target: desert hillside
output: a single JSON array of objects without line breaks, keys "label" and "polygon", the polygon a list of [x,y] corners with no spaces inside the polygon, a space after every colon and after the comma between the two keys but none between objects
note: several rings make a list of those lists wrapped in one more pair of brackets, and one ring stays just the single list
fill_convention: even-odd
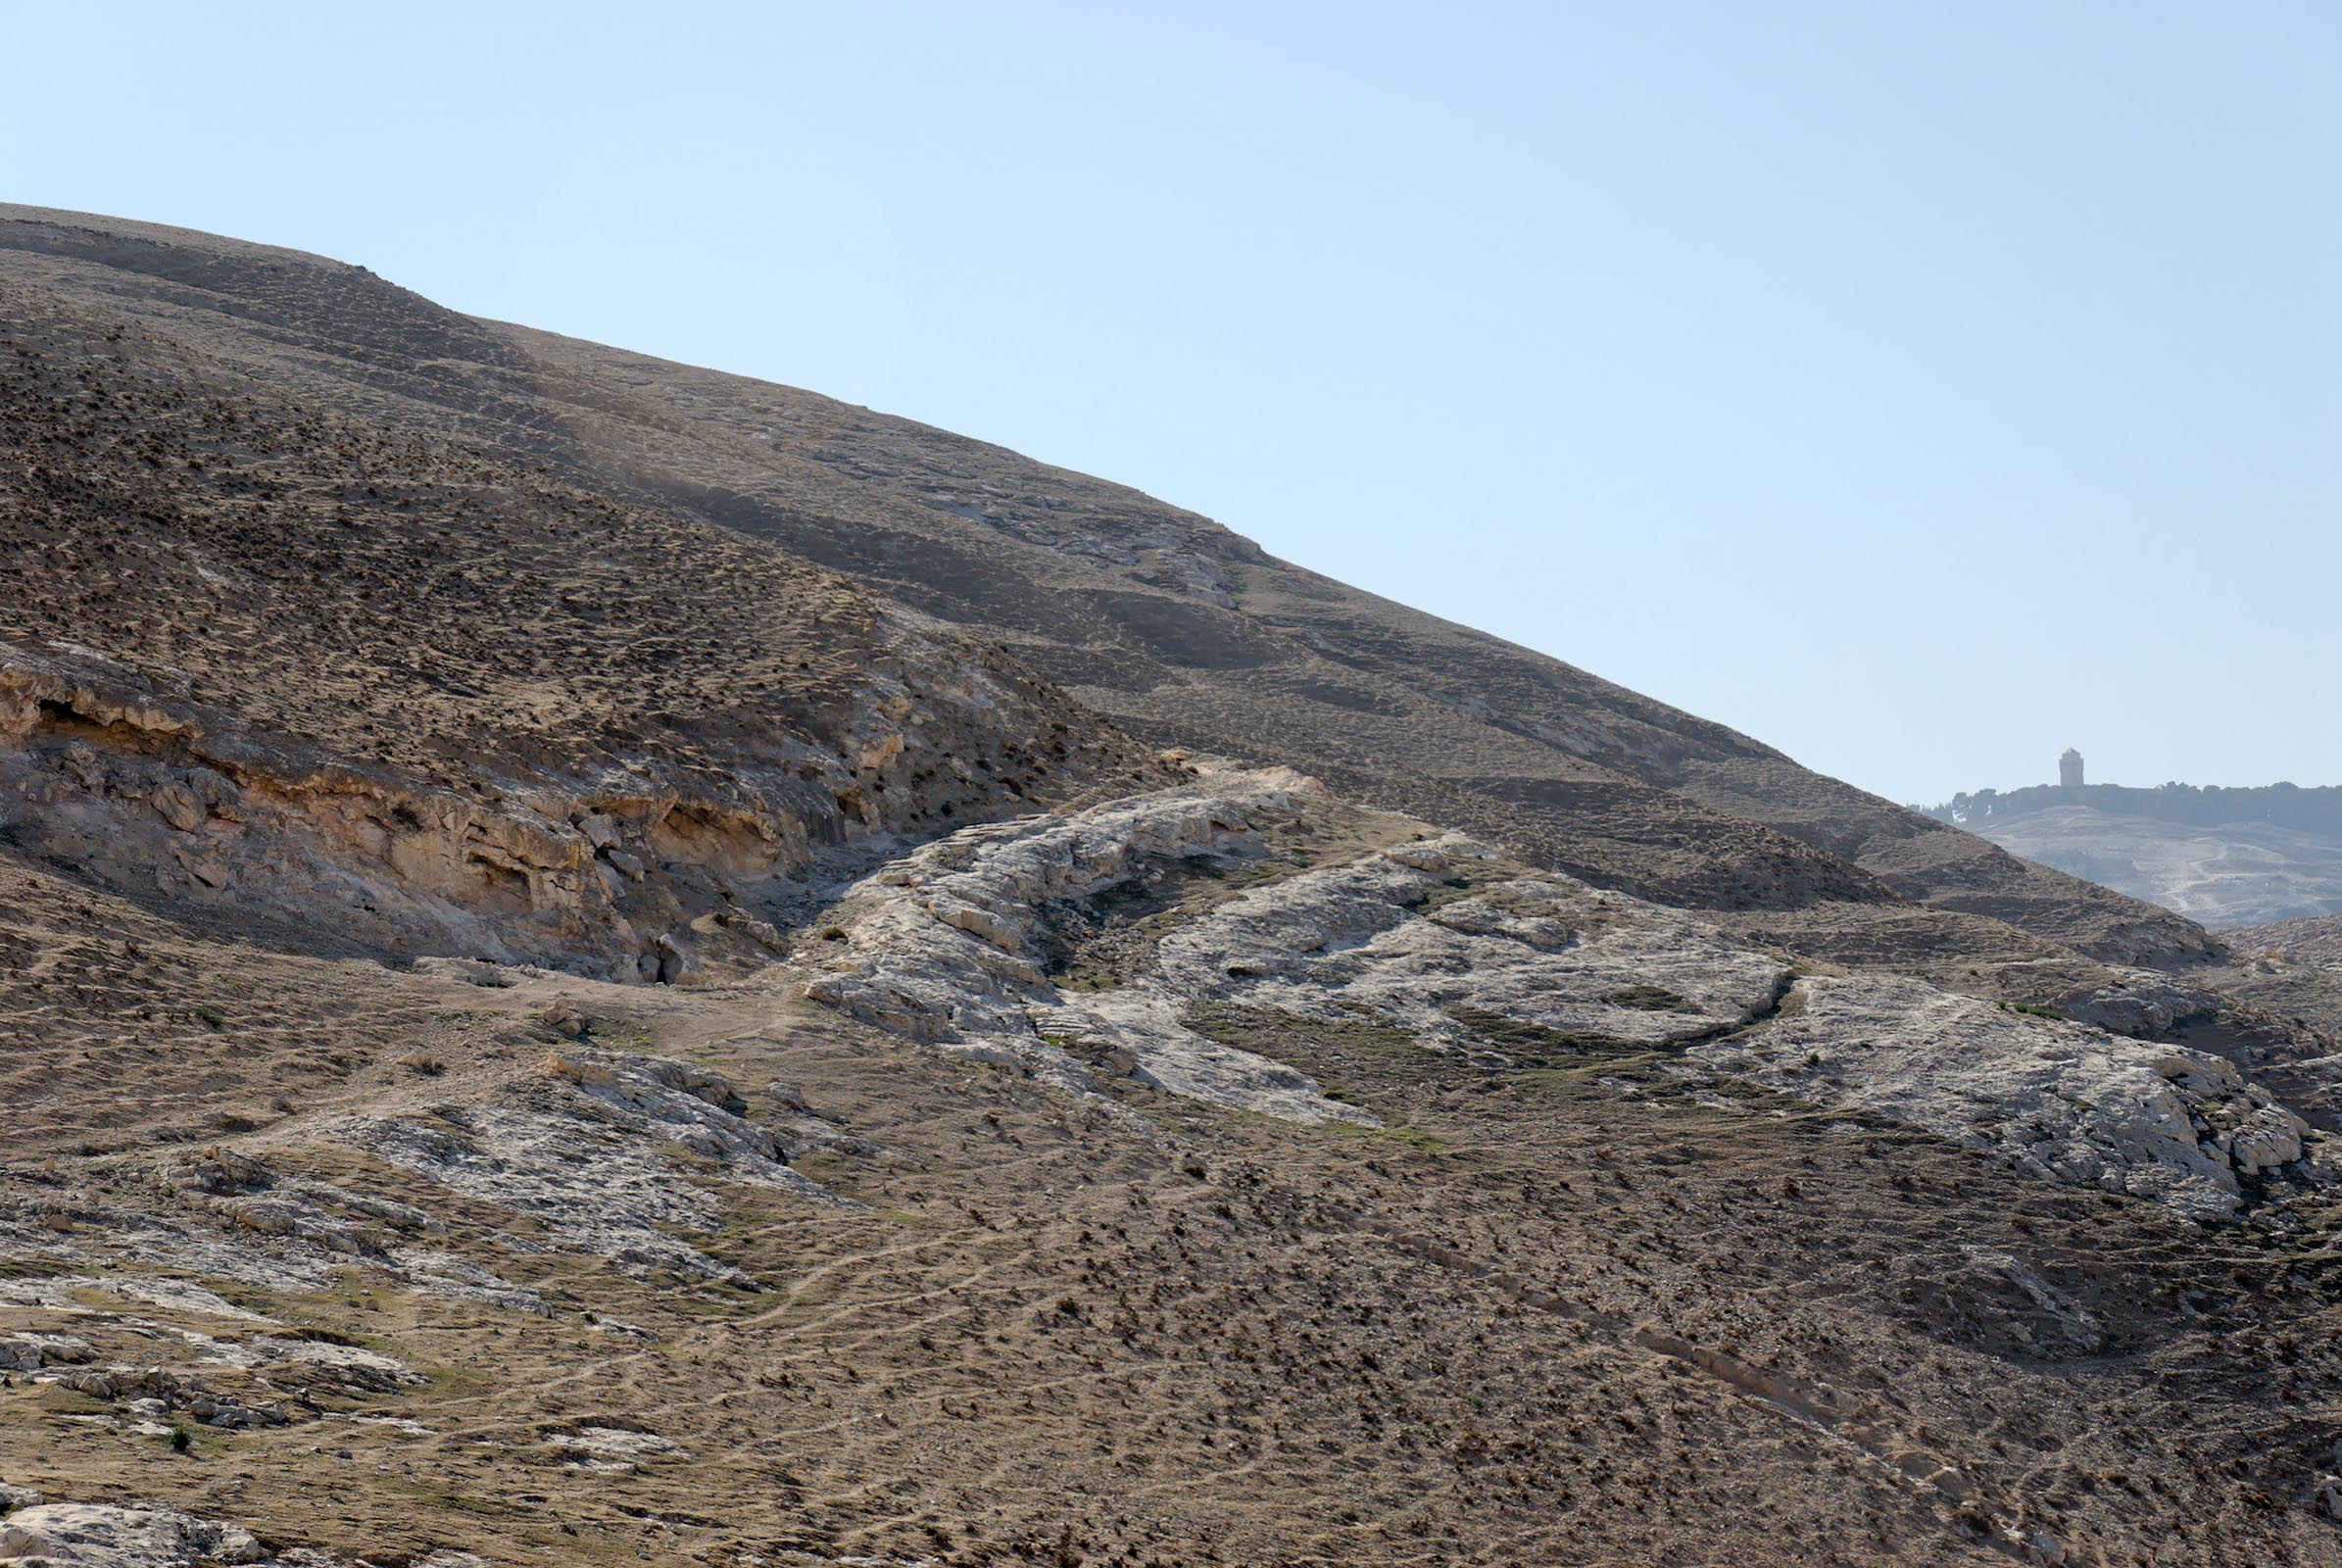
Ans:
[{"label": "desert hillside", "polygon": [[0,207],[0,1562],[941,1564],[2342,1562],[2336,1231],[2337,992],[2324,948],[2203,926],[1806,770],[1758,741],[1274,558],[1219,524],[1113,484],[817,396],[455,314],[345,263],[108,218]]},{"label": "desert hillside", "polygon": [[[1209,520],[1114,484],[1036,464],[1001,449],[803,392],[459,316],[340,262],[145,225],[0,205],[0,246],[9,278],[182,345],[208,365],[411,440],[454,439],[686,524],[715,524],[825,566],[1000,648],[1142,738],[1305,767],[1365,799],[1503,835],[1555,868],[1656,898],[1785,916],[1827,903],[1811,939],[1858,957],[1882,942],[1909,957],[1975,946],[1972,923],[1914,917],[1912,908],[1980,916],[2108,960],[2182,961],[2212,947],[2187,921],[2005,855],[1912,811],[1801,769],[1765,746],[1554,661],[1364,594],[1275,559]],[[1864,902],[1899,906],[1857,938],[1842,929]]]}]

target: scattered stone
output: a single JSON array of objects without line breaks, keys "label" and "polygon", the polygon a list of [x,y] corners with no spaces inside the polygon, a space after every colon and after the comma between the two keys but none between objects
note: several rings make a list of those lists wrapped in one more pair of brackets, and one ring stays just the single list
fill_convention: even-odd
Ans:
[{"label": "scattered stone", "polygon": [[565,999],[558,999],[541,1008],[538,1019],[557,1032],[572,1039],[582,1039],[588,1032],[588,1022],[583,1012],[571,1002]]},{"label": "scattered stone", "polygon": [[447,956],[426,956],[415,960],[414,967],[419,973],[461,981],[485,988],[502,989],[510,988],[512,982],[496,964],[476,959]]},{"label": "scattered stone", "polygon": [[706,971],[692,953],[669,935],[662,935],[657,939],[657,977],[659,983],[687,988],[707,984]]},{"label": "scattered stone", "polygon": [[547,1446],[573,1467],[614,1474],[632,1473],[641,1469],[646,1461],[660,1459],[689,1459],[693,1456],[689,1448],[651,1432],[606,1426],[587,1426],[575,1432],[549,1436]]},{"label": "scattered stone", "polygon": [[212,1146],[189,1157],[166,1163],[156,1172],[159,1184],[167,1188],[219,1196],[229,1196],[267,1190],[275,1185],[276,1173],[262,1159],[220,1146]]},{"label": "scattered stone", "polygon": [[85,1364],[95,1359],[97,1353],[87,1342],[71,1336],[24,1332],[0,1338],[0,1370],[34,1371],[46,1366]]},{"label": "scattered stone", "polygon": [[640,1268],[676,1267],[716,1278],[739,1279],[738,1272],[707,1256],[670,1232],[708,1233],[721,1221],[721,1203],[659,1152],[658,1144],[717,1163],[725,1179],[768,1187],[829,1206],[857,1207],[790,1168],[779,1137],[744,1119],[747,1103],[721,1075],[695,1064],[577,1047],[547,1053],[539,1064],[547,1079],[565,1087],[560,1100],[466,1108],[459,1126],[410,1117],[350,1120],[339,1124],[339,1136],[401,1166],[483,1201],[535,1220],[569,1248]]}]

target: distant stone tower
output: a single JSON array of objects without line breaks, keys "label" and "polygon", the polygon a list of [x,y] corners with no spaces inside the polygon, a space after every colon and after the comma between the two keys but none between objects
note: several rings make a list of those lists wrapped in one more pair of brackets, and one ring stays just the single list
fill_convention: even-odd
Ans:
[{"label": "distant stone tower", "polygon": [[2059,759],[2060,784],[2065,789],[2080,789],[2084,782],[2084,769],[2083,759],[2076,749],[2069,748]]}]

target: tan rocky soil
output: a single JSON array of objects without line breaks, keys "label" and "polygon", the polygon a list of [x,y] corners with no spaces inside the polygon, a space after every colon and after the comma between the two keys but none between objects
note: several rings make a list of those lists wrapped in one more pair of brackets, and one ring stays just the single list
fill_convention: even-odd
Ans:
[{"label": "tan rocky soil", "polygon": [[[115,901],[19,873],[7,902],[64,915],[32,936],[66,959],[18,982],[11,1013],[47,1012],[46,1040],[12,1052],[23,1144],[0,1188],[0,1313],[18,1345],[69,1345],[0,1388],[0,1476],[71,1502],[159,1503],[251,1531],[268,1546],[406,1562],[451,1547],[498,1561],[687,1560],[1642,1561],[1696,1540],[1706,1561],[1994,1561],[2044,1531],[2075,1561],[2333,1561],[2331,1527],[2314,1508],[2339,1392],[2316,1346],[2333,1331],[2318,1237],[2209,1233],[2169,1207],[2027,1175],[1872,1111],[1780,1096],[1759,1079],[1688,1072],[1673,1048],[1478,1020],[1483,1050],[1432,1052],[1386,1023],[1217,1001],[1188,1018],[1226,1047],[1284,1062],[1373,1120],[1308,1122],[1166,1094],[1098,1064],[1084,1093],[857,1023],[797,994],[810,972],[706,990],[640,989],[511,969],[424,973],[188,943]],[[91,1080],[95,1036],[153,1084],[136,1102]]]}]

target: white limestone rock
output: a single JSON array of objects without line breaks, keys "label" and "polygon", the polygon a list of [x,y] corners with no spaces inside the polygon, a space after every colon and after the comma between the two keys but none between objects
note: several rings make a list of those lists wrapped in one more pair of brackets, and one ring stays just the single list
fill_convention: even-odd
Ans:
[{"label": "white limestone rock", "polygon": [[[1294,814],[1300,782],[1287,774],[1206,769],[1195,783],[1073,812],[970,827],[865,877],[830,913],[818,949],[829,960],[804,994],[910,1038],[1088,1093],[1096,1087],[1085,1059],[1181,1095],[1298,1121],[1374,1120],[1286,1063],[1211,1040],[1185,1023],[1198,1005],[1234,1006],[1334,1025],[1382,1022],[1428,1048],[1500,1056],[1508,1031],[1483,1031],[1489,1019],[1549,1031],[1556,1040],[1687,1051],[1694,1061],[1822,1103],[1868,1111],[2008,1156],[2029,1174],[2150,1198],[2206,1220],[2233,1214],[2247,1181],[2303,1160],[2305,1124],[2215,1056],[2012,1011],[1907,979],[1865,975],[1793,981],[1789,965],[1682,912],[1506,864],[1496,853],[1458,833],[1401,844],[1245,890],[1158,934],[1148,962],[1110,990],[1060,991],[1035,962],[1057,945],[1052,923],[1071,906],[1144,877],[1166,859],[1203,858],[1237,865],[1260,852],[1255,826]],[[2196,996],[2139,981],[2088,999],[2113,1024],[2163,1029],[2198,1008]]]},{"label": "white limestone rock", "polygon": [[540,1082],[513,1103],[466,1107],[431,1117],[350,1118],[333,1126],[334,1136],[464,1195],[536,1221],[565,1249],[608,1257],[637,1268],[672,1267],[730,1280],[738,1275],[669,1232],[712,1232],[721,1221],[721,1202],[678,1166],[666,1148],[717,1161],[725,1179],[771,1188],[828,1206],[858,1207],[789,1167],[776,1135],[725,1107],[747,1104],[719,1075],[688,1063],[565,1045],[540,1060]]},{"label": "white limestone rock", "polygon": [[1049,945],[1050,910],[1131,881],[1164,858],[1205,857],[1237,862],[1259,853],[1254,823],[1293,814],[1297,795],[1320,787],[1286,772],[1213,771],[1191,786],[1119,801],[1081,812],[972,828],[932,845],[858,883],[834,912],[830,969],[807,982],[805,993],[889,1030],[1083,1091],[1092,1084],[1086,1067],[1054,1042],[1077,1039],[1139,1079],[1177,1093],[1298,1121],[1373,1121],[1288,1065],[1206,1039],[1180,1021],[1198,1003],[1227,1003],[1342,1023],[1367,1010],[1432,1046],[1468,1047],[1477,1037],[1460,1015],[1476,1011],[1555,1030],[1658,1045],[1740,1024],[1772,1004],[1787,971],[1681,914],[1599,894],[1561,876],[1491,880],[1464,898],[1433,899],[1459,868],[1486,867],[1494,853],[1460,834],[1408,843],[1250,890],[1163,936],[1151,969],[1112,992],[1061,994],[1029,958]]},{"label": "white limestone rock", "polygon": [[[1158,953],[1160,982],[1187,999],[1231,1002],[1337,1021],[1366,1006],[1429,1044],[1469,1045],[1472,1032],[1458,1014],[1489,1014],[1561,1032],[1659,1046],[1743,1023],[1770,1005],[1788,974],[1781,960],[1732,945],[1710,928],[1675,912],[1614,897],[1602,898],[1562,877],[1516,878],[1483,886],[1470,896],[1416,913],[1434,883],[1391,851],[1344,865],[1310,871],[1246,894],[1164,938]],[[1491,852],[1459,834],[1437,842],[1443,863],[1487,859]]]},{"label": "white limestone rock", "polygon": [[554,1434],[547,1439],[547,1446],[570,1467],[611,1474],[635,1473],[649,1462],[664,1459],[688,1460],[695,1456],[689,1448],[658,1434],[634,1429],[605,1426],[586,1426],[573,1433]]},{"label": "white limestone rock", "polygon": [[2219,999],[2206,992],[2181,985],[2152,970],[2125,970],[2119,981],[2062,1001],[2058,1007],[2068,1018],[2117,1034],[2142,1038],[2167,1036],[2182,1021],[2210,1016],[2219,1011]]},{"label": "white limestone rock", "polygon": [[2241,1079],[2230,1064],[2203,1053],[2137,1042],[2084,1026],[2042,1019],[1901,978],[1818,977],[1798,983],[1795,1006],[1769,1028],[1692,1048],[1693,1058],[1817,1102],[1870,1111],[2006,1155],[2028,1174],[2159,1200],[2192,1216],[2215,1221],[2232,1215],[2241,1200],[2238,1179],[2300,1159],[2306,1124]]},{"label": "white limestone rock", "polygon": [[0,1370],[32,1371],[48,1366],[85,1364],[95,1359],[96,1352],[87,1342],[76,1337],[33,1332],[24,1332],[0,1337]]},{"label": "white limestone rock", "polygon": [[173,1510],[78,1503],[44,1503],[13,1510],[0,1523],[0,1562],[31,1565],[102,1565],[106,1568],[185,1568],[200,1562],[250,1564],[264,1561],[267,1556],[256,1538],[239,1526],[205,1520]]}]

